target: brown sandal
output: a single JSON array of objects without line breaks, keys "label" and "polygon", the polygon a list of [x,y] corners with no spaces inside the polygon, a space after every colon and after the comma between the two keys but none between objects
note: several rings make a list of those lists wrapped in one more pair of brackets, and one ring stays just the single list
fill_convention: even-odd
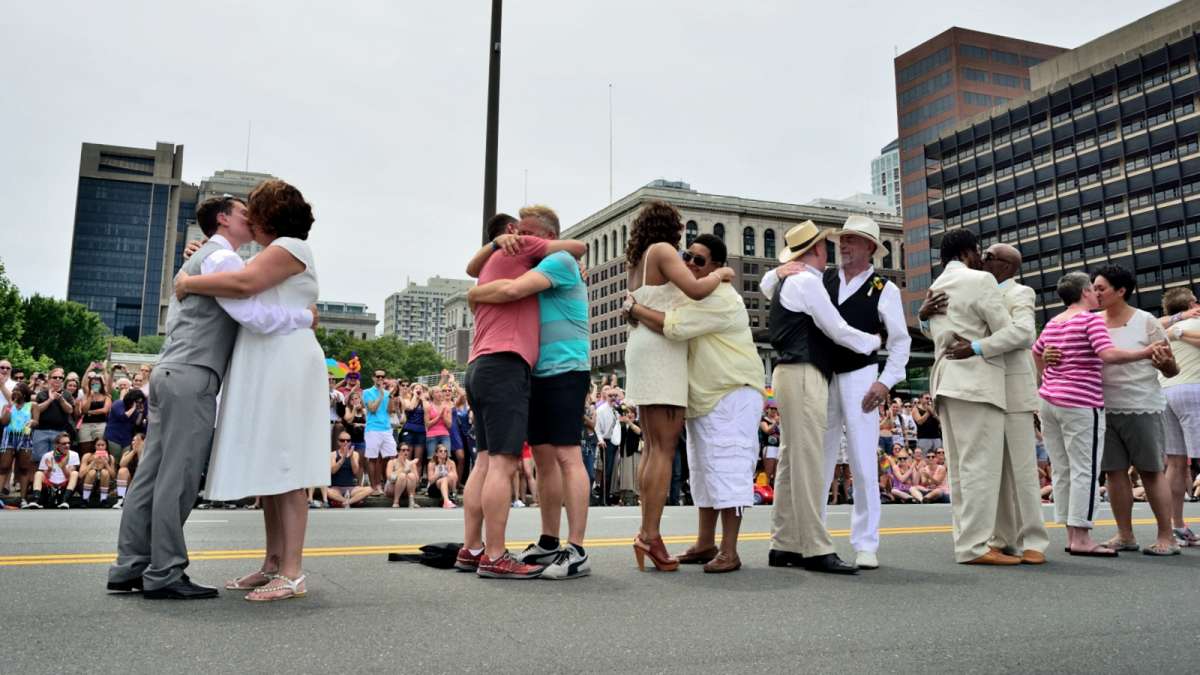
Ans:
[{"label": "brown sandal", "polygon": [[741,563],[740,558],[736,554],[730,558],[721,552],[710,562],[704,565],[703,570],[706,573],[726,573],[735,571],[741,568]]},{"label": "brown sandal", "polygon": [[714,546],[707,549],[697,551],[689,549],[677,557],[679,564],[687,565],[692,564],[705,564],[717,557],[719,549]]}]

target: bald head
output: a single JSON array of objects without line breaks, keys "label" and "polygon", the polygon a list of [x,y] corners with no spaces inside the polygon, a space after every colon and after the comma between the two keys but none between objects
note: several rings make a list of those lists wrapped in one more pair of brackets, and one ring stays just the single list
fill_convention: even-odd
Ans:
[{"label": "bald head", "polygon": [[1020,269],[1022,261],[1022,257],[1018,249],[1008,244],[999,243],[988,246],[983,255],[983,269],[993,275],[999,284],[1015,276]]}]

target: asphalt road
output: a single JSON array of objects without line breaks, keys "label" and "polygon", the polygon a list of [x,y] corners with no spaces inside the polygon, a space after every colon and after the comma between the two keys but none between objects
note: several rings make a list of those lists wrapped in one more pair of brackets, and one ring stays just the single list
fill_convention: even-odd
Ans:
[{"label": "asphalt road", "polygon": [[[769,509],[749,510],[740,549],[745,567],[735,574],[707,575],[692,567],[673,573],[638,572],[629,545],[639,519],[636,508],[593,509],[588,543],[593,576],[571,581],[498,581],[385,560],[385,552],[430,542],[461,539],[461,512],[436,509],[372,509],[311,512],[306,561],[309,597],[261,605],[244,602],[240,593],[224,592],[217,600],[173,602],[107,595],[103,589],[107,563],[114,551],[118,511],[0,512],[0,595],[4,640],[3,673],[128,671],[133,673],[302,672],[673,672],[702,673],[829,672],[1139,672],[1191,670],[1200,631],[1200,548],[1166,560],[1131,553],[1112,560],[1068,557],[1062,528],[1051,529],[1050,563],[1042,567],[984,568],[955,565],[951,553],[948,506],[884,506],[881,569],[854,577],[834,577],[766,567]],[[261,551],[261,515],[247,511],[195,511],[187,528],[193,578],[215,584],[255,568]],[[669,548],[681,552],[696,528],[693,508],[668,508],[664,522]],[[536,509],[513,511],[510,547],[521,547],[538,532]],[[832,507],[831,523],[840,551],[849,558],[847,507]],[[1137,533],[1144,542],[1153,539],[1149,511],[1139,504]],[[1108,520],[1096,534],[1107,538],[1115,529]],[[1188,514],[1200,520],[1200,508],[1189,505]]]}]

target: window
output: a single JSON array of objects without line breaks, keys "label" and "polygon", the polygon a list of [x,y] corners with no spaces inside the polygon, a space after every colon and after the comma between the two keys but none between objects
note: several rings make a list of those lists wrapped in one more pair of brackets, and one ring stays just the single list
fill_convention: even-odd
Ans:
[{"label": "window", "polygon": [[972,81],[986,82],[988,79],[988,75],[987,71],[966,67],[962,68],[962,74],[965,79]]},{"label": "window", "polygon": [[966,58],[986,61],[988,58],[988,50],[984,48],[968,44],[959,44],[959,55]]},{"label": "window", "polygon": [[718,222],[714,225],[713,230],[713,234],[722,241],[725,242],[725,228],[723,224]]},{"label": "window", "polygon": [[1015,88],[1020,88],[1022,85],[1021,78],[1003,73],[992,73],[991,76],[993,84],[1006,87]]},{"label": "window", "polygon": [[1017,54],[1009,52],[993,49],[991,52],[991,57],[994,62],[1015,66],[1020,64],[1020,59]]},{"label": "window", "polygon": [[686,234],[686,246],[690,246],[698,235],[698,224],[693,220],[687,221],[685,230]]},{"label": "window", "polygon": [[749,227],[745,227],[743,231],[743,255],[748,256],[755,256],[755,234],[753,228]]},{"label": "window", "polygon": [[897,72],[897,82],[902,84],[913,81],[922,75],[931,71],[941,65],[947,64],[950,60],[950,55],[949,48],[945,47],[934,53],[904,68]]},{"label": "window", "polygon": [[603,255],[602,262],[609,260],[608,247],[608,240],[607,236],[602,238],[602,249]]},{"label": "window", "polygon": [[904,107],[918,100],[943,89],[951,83],[952,79],[952,75],[951,71],[946,71],[899,93],[897,98],[899,107]]},{"label": "window", "polygon": [[899,127],[902,129],[914,126],[928,119],[930,119],[952,109],[954,105],[954,100],[952,95],[947,95],[900,116],[899,121]]},{"label": "window", "polygon": [[893,245],[891,241],[884,241],[883,244],[884,253],[881,264],[884,269],[891,269],[894,267],[893,262],[894,257]]},{"label": "window", "polygon": [[969,105],[982,106],[990,107],[992,104],[992,97],[988,95],[969,91],[963,91],[963,102]]},{"label": "window", "polygon": [[906,264],[908,269],[915,269],[929,265],[931,260],[931,253],[928,249],[923,251],[911,252],[906,255]]},{"label": "window", "polygon": [[1021,55],[1021,63],[1023,67],[1029,67],[1040,63],[1044,60],[1039,57],[1027,55]]},{"label": "window", "polygon": [[621,250],[625,250],[627,247],[627,226],[623,225],[621,229]]},{"label": "window", "polygon": [[766,229],[763,234],[764,252],[764,257],[774,260],[776,257],[776,243],[775,234],[773,229]]}]

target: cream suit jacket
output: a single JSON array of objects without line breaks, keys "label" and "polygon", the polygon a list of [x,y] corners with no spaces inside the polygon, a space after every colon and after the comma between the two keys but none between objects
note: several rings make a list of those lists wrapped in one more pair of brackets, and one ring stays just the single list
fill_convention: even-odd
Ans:
[{"label": "cream suit jacket", "polygon": [[948,301],[946,312],[932,317],[929,322],[930,335],[934,343],[935,359],[930,376],[930,390],[935,400],[938,396],[993,405],[1002,410],[1006,408],[1004,359],[999,356],[979,356],[958,360],[946,359],[945,354],[956,334],[969,341],[981,340],[1011,327],[1012,322],[995,279],[991,274],[969,268],[960,261],[951,261],[929,290],[946,292]]},{"label": "cream suit jacket", "polygon": [[1006,413],[1026,413],[1038,410],[1037,380],[1031,348],[1037,336],[1035,321],[1035,294],[1032,288],[1020,284],[1011,279],[1000,285],[1006,309],[1011,317],[1012,324],[1010,329],[1000,331],[981,341],[980,346],[984,357],[1003,355],[1005,375]]}]

